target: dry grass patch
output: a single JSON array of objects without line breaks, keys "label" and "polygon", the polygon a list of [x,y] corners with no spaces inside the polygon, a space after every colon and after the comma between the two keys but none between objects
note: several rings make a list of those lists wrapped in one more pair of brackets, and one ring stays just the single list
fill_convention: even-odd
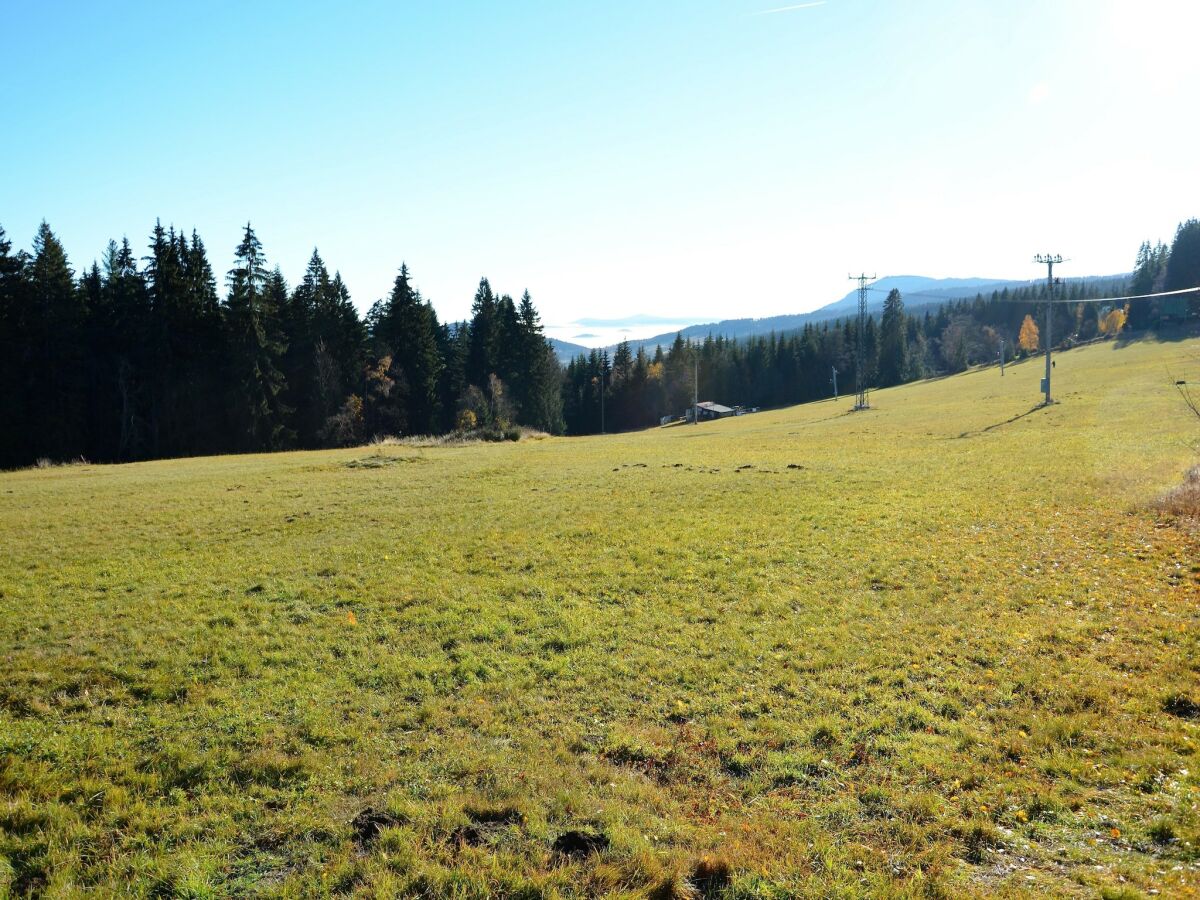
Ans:
[{"label": "dry grass patch", "polygon": [[545,432],[524,426],[509,426],[502,428],[479,428],[463,431],[456,431],[438,435],[415,435],[399,437],[381,437],[371,441],[369,445],[374,447],[397,446],[424,448],[455,446],[464,446],[489,443],[543,440],[551,436]]},{"label": "dry grass patch", "polygon": [[1189,470],[1183,483],[1162,496],[1154,505],[1155,509],[1165,515],[1180,520],[1188,520],[1194,524],[1200,524],[1200,464]]}]

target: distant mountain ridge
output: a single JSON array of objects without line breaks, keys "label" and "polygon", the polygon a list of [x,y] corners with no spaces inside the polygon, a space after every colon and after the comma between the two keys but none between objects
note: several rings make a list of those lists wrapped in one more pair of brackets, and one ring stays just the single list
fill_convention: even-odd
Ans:
[{"label": "distant mountain ridge", "polygon": [[[833,320],[857,313],[858,292],[855,288],[838,300],[807,313],[781,315],[762,318],[741,318],[694,325],[646,338],[628,341],[634,351],[641,347],[652,353],[656,346],[668,347],[680,333],[684,339],[701,340],[708,337],[742,338],[773,333],[779,334],[796,330],[807,324]],[[873,312],[880,310],[891,289],[899,289],[909,309],[945,303],[951,301],[1004,290],[1026,287],[1038,280],[1013,280],[978,278],[933,278],[922,276],[900,275],[881,278],[869,284],[868,309]],[[1077,280],[1087,281],[1123,276],[1088,276]],[[574,355],[591,352],[586,348],[580,348]],[[613,344],[606,348],[610,353],[619,345]],[[578,346],[557,342],[567,347]]]},{"label": "distant mountain ridge", "polygon": [[580,355],[585,355],[590,352],[590,348],[577,344],[551,337],[546,337],[547,340],[560,363],[566,364]]}]

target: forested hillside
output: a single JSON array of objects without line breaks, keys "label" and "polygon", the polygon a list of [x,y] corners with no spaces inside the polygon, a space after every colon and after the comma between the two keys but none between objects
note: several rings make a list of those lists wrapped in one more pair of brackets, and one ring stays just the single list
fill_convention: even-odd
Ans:
[{"label": "forested hillside", "polygon": [[528,292],[516,303],[481,280],[469,322],[444,324],[415,288],[406,265],[401,267],[390,294],[361,319],[339,274],[329,270],[315,249],[300,283],[291,289],[279,269],[270,269],[261,243],[248,224],[221,290],[201,237],[155,225],[146,257],[140,258],[128,241],[110,242],[102,260],[76,275],[59,240],[44,222],[34,239],[32,253],[16,252],[0,228],[0,459],[0,468],[28,464],[40,459],[109,461],[353,444],[375,435],[441,433],[461,426],[499,434],[517,424],[561,432],[560,368],[542,332],[538,314]]},{"label": "forested hillside", "polygon": [[[796,331],[737,339],[676,340],[668,349],[593,351],[561,367],[545,335],[528,291],[517,301],[481,280],[468,322],[441,323],[403,264],[389,294],[361,318],[339,273],[330,271],[315,249],[300,283],[291,288],[248,224],[221,288],[202,238],[156,224],[142,258],[128,241],[110,242],[102,258],[77,275],[50,226],[42,223],[29,252],[18,251],[0,230],[0,468],[30,464],[39,459],[109,461],[356,444],[374,436],[474,432],[486,437],[513,436],[515,426],[582,435],[602,429],[619,430],[648,426],[683,411],[691,401],[696,371],[701,397],[730,405],[777,406],[830,396],[835,368],[843,391],[853,389],[857,324],[854,318],[807,325]],[[1038,350],[1048,287],[1043,284],[952,301],[892,290],[864,328],[866,385],[884,387],[995,360],[1003,343],[1007,358]],[[1172,245],[1143,243],[1131,279],[1069,281],[1054,288],[1054,343],[1071,343],[1197,315],[1197,300],[1179,296],[1112,305],[1086,300],[1172,290],[1200,285],[1200,219],[1180,224]]]}]

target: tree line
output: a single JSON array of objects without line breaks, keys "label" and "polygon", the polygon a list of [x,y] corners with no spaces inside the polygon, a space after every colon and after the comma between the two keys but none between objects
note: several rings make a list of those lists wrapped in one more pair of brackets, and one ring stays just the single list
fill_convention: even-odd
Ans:
[{"label": "tree line", "polygon": [[[468,321],[442,323],[402,264],[389,294],[360,317],[344,282],[314,251],[300,282],[292,289],[247,224],[221,289],[201,237],[156,224],[141,258],[127,240],[110,242],[102,258],[77,277],[58,238],[43,222],[29,252],[17,252],[0,229],[0,468],[80,457],[100,461],[351,445],[376,436],[472,432],[488,438],[512,437],[517,426],[582,435],[607,430],[638,429],[682,413],[690,404],[698,371],[700,399],[758,407],[787,405],[831,396],[835,369],[843,392],[854,390],[858,330],[856,317],[806,325],[797,331],[738,340],[712,336],[649,351],[622,343],[613,352],[594,350],[559,366],[528,291],[516,302],[481,279]],[[1009,358],[1038,350],[1048,286],[1040,283],[957,301],[907,305],[896,290],[864,324],[864,384],[880,388],[996,360],[1003,345]],[[1130,277],[1067,282],[1054,288],[1053,331],[1057,343],[1072,343],[1127,328],[1146,329],[1200,314],[1196,297],[1166,297],[1113,306],[1085,301],[1129,293],[1153,293],[1200,285],[1200,219],[1180,224],[1172,245],[1142,243]]]},{"label": "tree line", "polygon": [[32,252],[14,252],[5,232],[0,233],[0,468],[29,464],[38,459],[111,461],[355,444],[376,435],[429,434],[465,427],[498,438],[519,424],[554,432],[562,431],[561,374],[528,291],[518,303],[481,280],[468,322],[441,323],[402,265],[390,293],[361,318],[339,273],[331,273],[315,249],[299,284],[290,288],[278,267],[270,268],[256,232],[247,224],[221,291],[201,237],[155,224],[146,255],[140,257],[127,240],[110,242],[102,258],[77,277],[59,240],[44,222],[33,239]]}]

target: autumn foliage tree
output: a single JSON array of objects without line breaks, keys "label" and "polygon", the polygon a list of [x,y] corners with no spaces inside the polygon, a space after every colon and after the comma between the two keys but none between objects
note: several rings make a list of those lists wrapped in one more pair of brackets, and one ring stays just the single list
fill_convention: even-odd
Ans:
[{"label": "autumn foliage tree", "polygon": [[1115,336],[1121,332],[1125,326],[1128,315],[1128,306],[1125,307],[1115,308],[1102,315],[1099,319],[1098,324],[1098,329],[1102,334]]},{"label": "autumn foliage tree", "polygon": [[1031,315],[1027,314],[1023,321],[1019,332],[1018,341],[1018,346],[1022,351],[1030,353],[1036,352],[1039,346],[1040,336],[1039,330]]}]

